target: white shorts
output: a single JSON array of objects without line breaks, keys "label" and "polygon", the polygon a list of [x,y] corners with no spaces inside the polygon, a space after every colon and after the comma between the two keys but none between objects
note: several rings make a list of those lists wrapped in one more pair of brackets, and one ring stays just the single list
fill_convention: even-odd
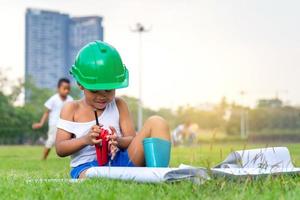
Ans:
[{"label": "white shorts", "polygon": [[54,146],[56,138],[56,135],[57,129],[56,125],[51,125],[53,126],[49,126],[49,131],[48,129],[47,137],[48,137],[46,142],[45,145],[46,148],[52,148]]}]

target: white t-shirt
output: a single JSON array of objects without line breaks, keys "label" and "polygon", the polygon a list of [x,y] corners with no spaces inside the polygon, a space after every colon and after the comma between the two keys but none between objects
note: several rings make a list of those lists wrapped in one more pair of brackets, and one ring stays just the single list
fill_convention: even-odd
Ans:
[{"label": "white t-shirt", "polygon": [[56,94],[51,97],[45,102],[44,106],[50,110],[49,117],[49,126],[56,126],[57,123],[59,119],[61,108],[62,110],[63,105],[67,102],[73,101],[73,99],[72,97],[68,95],[66,99],[63,101],[59,95],[60,94]]}]

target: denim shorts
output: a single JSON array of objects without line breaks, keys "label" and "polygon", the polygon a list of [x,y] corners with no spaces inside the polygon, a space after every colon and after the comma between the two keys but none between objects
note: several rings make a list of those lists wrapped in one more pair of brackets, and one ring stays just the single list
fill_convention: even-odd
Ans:
[{"label": "denim shorts", "polygon": [[[118,151],[114,159],[114,160],[111,161],[111,166],[118,167],[135,167],[135,166],[130,159],[128,154],[127,150],[122,150]],[[90,168],[99,166],[97,161],[95,160],[90,162],[84,163],[75,167],[71,169],[70,175],[72,179],[78,179],[81,172]],[[105,165],[108,166],[108,163]]]}]

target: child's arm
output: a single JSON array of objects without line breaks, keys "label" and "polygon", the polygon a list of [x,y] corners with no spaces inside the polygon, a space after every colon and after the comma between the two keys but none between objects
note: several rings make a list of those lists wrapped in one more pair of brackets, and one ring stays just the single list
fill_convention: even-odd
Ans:
[{"label": "child's arm", "polygon": [[33,129],[38,129],[42,127],[43,127],[43,126],[47,119],[49,115],[50,111],[51,110],[47,109],[46,110],[43,114],[40,120],[41,121],[37,123],[33,123],[32,126]]},{"label": "child's arm", "polygon": [[121,137],[117,138],[118,147],[122,149],[124,149],[128,148],[128,147],[136,133],[134,128],[134,124],[131,116],[126,102],[121,98],[116,98],[116,103],[119,111],[120,121],[120,126],[123,137]]},{"label": "child's arm", "polygon": [[[100,127],[96,125],[94,125],[88,134],[82,137],[78,138],[72,138],[72,133],[70,133],[62,129],[58,129],[56,137],[56,149],[57,155],[63,157],[68,156],[75,153],[83,148],[88,145],[92,145],[101,143],[101,139],[96,139],[96,137],[98,137],[100,133]],[[75,102],[71,102],[66,104],[63,108],[61,112],[61,119],[71,121],[73,120],[74,110],[76,110],[76,104]]]}]

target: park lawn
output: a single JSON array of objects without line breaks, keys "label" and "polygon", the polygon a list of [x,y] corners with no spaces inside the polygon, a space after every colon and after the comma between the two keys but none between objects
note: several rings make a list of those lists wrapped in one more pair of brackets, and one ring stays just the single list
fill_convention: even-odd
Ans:
[{"label": "park lawn", "polygon": [[[77,183],[55,182],[27,182],[28,179],[43,178],[69,178],[69,158],[58,158],[53,151],[47,161],[40,161],[42,151],[42,147],[38,146],[0,146],[0,199],[240,199],[300,199],[300,177],[285,176],[277,177],[268,177],[255,180],[248,179],[242,180],[235,180],[215,179],[208,181],[201,185],[196,185],[187,181],[174,183],[152,184],[143,184],[102,179],[92,180],[88,180]],[[196,147],[177,147],[172,150],[171,166],[177,166],[182,163],[198,166],[210,167],[224,159],[231,150],[237,150],[246,148],[263,147],[267,145],[247,145],[239,143],[233,144],[207,144]],[[288,146],[296,166],[300,166],[300,144],[283,145]]]}]

